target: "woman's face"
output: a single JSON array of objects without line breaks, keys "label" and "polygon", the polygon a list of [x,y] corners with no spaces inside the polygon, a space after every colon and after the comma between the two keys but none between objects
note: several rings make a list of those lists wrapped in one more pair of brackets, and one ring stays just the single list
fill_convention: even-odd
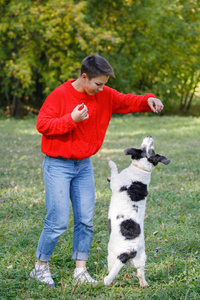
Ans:
[{"label": "woman's face", "polygon": [[90,81],[87,76],[87,74],[83,79],[83,86],[85,93],[87,93],[89,95],[94,95],[98,93],[99,91],[103,91],[103,88],[104,86],[107,82],[109,78],[109,76],[105,75],[100,75],[91,79]]}]

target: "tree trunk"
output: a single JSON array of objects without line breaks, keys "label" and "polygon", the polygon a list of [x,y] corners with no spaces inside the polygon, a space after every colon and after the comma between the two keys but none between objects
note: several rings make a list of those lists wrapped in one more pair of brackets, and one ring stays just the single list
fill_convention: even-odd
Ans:
[{"label": "tree trunk", "polygon": [[13,99],[11,107],[10,114],[11,117],[15,117],[17,118],[19,117],[20,107],[20,100],[17,96],[13,96]]},{"label": "tree trunk", "polygon": [[194,92],[190,94],[190,96],[186,109],[187,113],[188,112],[190,108],[194,94]]}]

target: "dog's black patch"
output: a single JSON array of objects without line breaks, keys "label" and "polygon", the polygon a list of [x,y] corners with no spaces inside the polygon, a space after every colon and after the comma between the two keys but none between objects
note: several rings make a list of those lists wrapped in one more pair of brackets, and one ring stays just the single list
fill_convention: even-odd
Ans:
[{"label": "dog's black patch", "polygon": [[109,234],[111,234],[111,219],[108,220],[109,226]]},{"label": "dog's black patch", "polygon": [[142,149],[130,148],[125,150],[124,151],[125,155],[131,155],[133,161],[134,159],[138,160],[144,157],[145,157],[146,152]]},{"label": "dog's black patch", "polygon": [[125,263],[130,259],[135,257],[137,253],[136,251],[131,251],[133,252],[127,253],[126,252],[119,255],[118,258],[123,264],[127,264]]},{"label": "dog's black patch", "polygon": [[137,212],[138,212],[138,206],[137,205],[133,205],[133,209]]},{"label": "dog's black patch", "polygon": [[117,215],[116,219],[124,218],[124,215]]},{"label": "dog's black patch", "polygon": [[122,186],[119,191],[121,192],[126,191],[129,189],[125,186]]},{"label": "dog's black patch", "polygon": [[150,161],[155,167],[159,162],[164,164],[166,165],[170,163],[171,161],[164,156],[163,155],[155,154],[148,158],[149,163]]},{"label": "dog's black patch", "polygon": [[127,193],[129,196],[131,200],[136,202],[142,200],[144,200],[147,196],[148,194],[147,185],[142,183],[143,182],[136,181],[134,182],[132,182],[132,183],[129,187],[123,186],[120,188],[120,192],[127,191]]},{"label": "dog's black patch", "polygon": [[126,219],[128,220],[124,220],[120,225],[120,229],[121,233],[125,238],[129,240],[137,238],[140,234],[141,232],[140,225],[133,220],[131,219]]}]

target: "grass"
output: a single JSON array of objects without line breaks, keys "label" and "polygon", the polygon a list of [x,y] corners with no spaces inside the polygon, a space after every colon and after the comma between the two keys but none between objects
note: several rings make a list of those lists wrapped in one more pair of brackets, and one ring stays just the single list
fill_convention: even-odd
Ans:
[{"label": "grass", "polygon": [[[7,299],[138,299],[200,299],[200,251],[199,247],[200,241],[199,219],[200,187],[199,179],[200,171],[199,149],[200,123],[200,118],[190,117],[152,117],[144,116],[140,117],[129,115],[127,116],[116,116],[112,118],[102,149],[93,158],[96,186],[96,204],[94,222],[94,236],[88,264],[89,272],[98,279],[99,284],[95,286],[80,284],[76,287],[72,279],[74,263],[71,259],[72,238],[73,230],[73,217],[71,213],[68,231],[59,240],[50,263],[56,285],[56,289],[51,289],[29,278],[29,274],[35,263],[35,252],[46,212],[44,202],[44,186],[41,166],[44,155],[40,152],[40,137],[35,128],[36,119],[24,120],[14,120],[8,119],[0,120],[0,134],[1,138],[0,147],[0,185],[1,189],[0,204],[0,213],[1,217],[0,226],[1,245],[0,250],[0,299]],[[111,193],[106,177],[110,175],[107,163],[110,158],[116,162],[120,171],[130,164],[130,158],[124,155],[123,150],[131,146],[140,146],[142,139],[149,134],[153,136],[157,153],[167,156],[172,162],[168,166],[158,165],[153,172],[147,204],[145,223],[146,249],[148,257],[146,267],[146,278],[150,285],[148,289],[140,289],[137,278],[132,277],[133,270],[128,266],[121,270],[112,287],[104,287],[103,278],[107,275],[106,258],[107,254],[108,232],[107,215]]]}]

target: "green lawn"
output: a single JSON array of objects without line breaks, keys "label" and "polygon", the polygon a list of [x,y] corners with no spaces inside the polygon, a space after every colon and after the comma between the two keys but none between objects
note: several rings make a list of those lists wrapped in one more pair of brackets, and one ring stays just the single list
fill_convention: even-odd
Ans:
[{"label": "green lawn", "polygon": [[[24,120],[12,120],[8,119],[0,120],[0,185],[1,189],[0,202],[1,227],[0,232],[1,239],[0,254],[0,299],[131,299],[200,299],[200,228],[199,224],[200,184],[200,118],[186,117],[174,117],[144,116],[140,117],[130,115],[126,116],[115,116],[111,121],[102,149],[93,158],[96,186],[96,205],[94,223],[94,238],[91,249],[88,265],[90,274],[99,280],[97,287],[83,284],[75,285],[72,279],[74,263],[71,259],[72,238],[73,230],[73,217],[71,213],[68,231],[60,239],[50,262],[51,268],[56,285],[56,289],[51,289],[29,278],[29,274],[35,263],[35,252],[46,212],[44,202],[44,188],[41,164],[44,156],[40,151],[40,137],[35,128],[36,119]],[[145,136],[151,134],[154,139],[156,152],[164,155],[170,159],[172,163],[167,166],[159,164],[153,171],[147,205],[145,223],[146,249],[148,258],[146,265],[146,278],[150,285],[148,289],[140,289],[137,278],[132,277],[133,270],[129,267],[124,267],[116,278],[113,287],[105,287],[102,280],[107,274],[106,260],[108,238],[109,240],[107,215],[111,193],[106,178],[110,173],[107,163],[109,159],[115,160],[120,170],[130,165],[130,157],[124,155],[123,150],[132,146],[138,147]]]}]

